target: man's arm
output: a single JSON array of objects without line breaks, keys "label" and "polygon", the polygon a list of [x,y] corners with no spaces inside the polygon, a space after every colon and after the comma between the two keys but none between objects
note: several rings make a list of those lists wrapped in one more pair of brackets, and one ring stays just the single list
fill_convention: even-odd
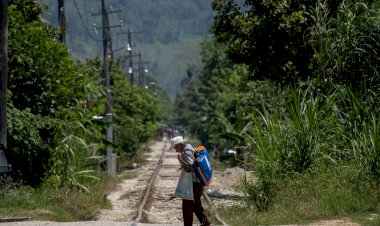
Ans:
[{"label": "man's arm", "polygon": [[183,167],[188,171],[194,171],[194,167],[192,166],[193,165],[184,160],[182,155],[180,154],[178,154],[178,159],[182,167]]}]

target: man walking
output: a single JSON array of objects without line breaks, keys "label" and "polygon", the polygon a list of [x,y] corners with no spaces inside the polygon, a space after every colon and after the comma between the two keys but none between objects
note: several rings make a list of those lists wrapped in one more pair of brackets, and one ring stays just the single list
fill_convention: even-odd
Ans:
[{"label": "man walking", "polygon": [[182,204],[182,209],[184,222],[184,226],[192,226],[193,222],[193,211],[201,223],[201,226],[207,226],[212,225],[208,218],[204,209],[201,202],[201,196],[203,192],[203,186],[197,178],[195,174],[193,165],[194,161],[194,154],[195,150],[193,146],[189,144],[185,143],[185,142],[182,136],[177,136],[171,139],[171,144],[170,151],[173,147],[178,154],[178,159],[181,165],[182,169],[188,172],[192,171],[193,183],[193,190],[194,200],[187,200],[183,199]]}]

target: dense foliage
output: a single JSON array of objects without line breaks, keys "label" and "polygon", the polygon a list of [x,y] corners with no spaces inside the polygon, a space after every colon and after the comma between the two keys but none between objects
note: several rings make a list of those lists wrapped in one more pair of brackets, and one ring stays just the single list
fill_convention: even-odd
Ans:
[{"label": "dense foliage", "polygon": [[[320,181],[318,189],[328,187],[329,191],[313,193],[323,200],[317,205],[330,205],[331,197],[349,200],[354,193],[363,200],[356,202],[369,204],[362,211],[379,207],[369,200],[378,198],[380,161],[379,130],[379,62],[378,54],[380,50],[378,40],[380,11],[376,4],[366,1],[245,1],[215,0],[212,5],[216,13],[213,29],[215,39],[204,41],[202,56],[204,68],[188,85],[184,94],[177,97],[176,105],[182,119],[178,122],[197,134],[206,145],[215,144],[222,156],[229,147],[237,150],[238,163],[254,175],[246,178],[245,189],[251,202],[259,211],[268,210],[286,187],[306,187],[314,181]],[[332,210],[331,214],[356,211],[353,203],[341,203],[341,210]],[[326,178],[338,181],[341,185],[330,186]],[[309,195],[313,195],[311,191],[305,191]]]},{"label": "dense foliage", "polygon": [[119,146],[121,153],[126,152],[130,155],[134,155],[138,150],[139,145],[145,142],[154,135],[157,128],[158,117],[160,112],[159,103],[159,99],[154,96],[147,90],[134,86],[128,86],[127,80],[123,77],[120,76],[115,78],[114,83],[115,84],[113,101],[115,112],[115,144]]},{"label": "dense foliage", "polygon": [[379,32],[378,13],[367,6],[364,2],[356,4],[351,7],[350,1],[327,1],[323,3],[319,1],[245,1],[242,7],[235,0],[215,0],[212,7],[216,12],[213,28],[216,40],[227,45],[227,54],[234,62],[247,64],[253,72],[254,79],[267,78],[284,83],[294,83],[316,77],[339,83],[354,86],[363,81],[367,81],[373,85],[371,76],[378,72],[378,61],[376,57],[379,48],[377,40]]},{"label": "dense foliage", "polygon": [[116,116],[112,125],[107,125],[105,120],[94,120],[94,116],[105,116],[104,106],[106,99],[102,76],[102,65],[100,59],[95,59],[84,61],[76,61],[70,55],[66,46],[57,40],[58,31],[50,25],[43,22],[40,16],[45,7],[33,0],[18,0],[12,2],[9,7],[9,77],[8,126],[9,130],[7,156],[14,169],[14,177],[30,184],[37,185],[44,181],[49,185],[62,187],[87,189],[85,185],[86,181],[96,179],[105,155],[105,127],[112,126],[115,130],[114,150],[122,156],[132,156],[137,153],[141,145],[153,136],[156,128],[160,111],[159,107],[159,98],[155,97],[150,90],[141,88],[128,83],[123,74],[114,64],[110,71],[112,83],[110,89],[113,99],[114,112]]}]

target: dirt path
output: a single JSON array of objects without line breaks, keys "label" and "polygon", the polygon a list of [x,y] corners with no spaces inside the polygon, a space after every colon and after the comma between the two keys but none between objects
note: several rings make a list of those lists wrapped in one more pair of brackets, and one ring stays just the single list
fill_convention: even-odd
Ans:
[{"label": "dirt path", "polygon": [[[149,179],[155,169],[163,148],[168,148],[168,143],[164,141],[154,141],[149,145],[150,152],[146,154],[148,163],[144,166],[142,168],[136,169],[137,177],[133,179],[125,179],[116,190],[106,197],[112,202],[112,209],[102,210],[97,220],[100,221],[132,221],[136,218],[139,205]],[[155,181],[149,201],[143,213],[143,222],[169,224],[178,223],[179,225],[182,221],[181,208],[181,200],[177,199],[171,200],[170,199],[175,190],[179,174],[176,170],[179,166],[178,161],[176,158],[176,153],[167,151],[164,158],[161,169]]]},{"label": "dirt path", "polygon": [[[146,159],[148,163],[144,166],[135,170],[137,177],[132,179],[126,179],[116,188],[114,192],[110,193],[107,197],[112,203],[112,209],[102,209],[96,221],[127,221],[132,222],[136,217],[138,208],[146,188],[148,181],[152,174],[161,153],[161,150],[166,146],[166,142],[160,142],[156,141],[149,144],[149,149],[151,150],[147,155]],[[123,172],[126,173],[131,173],[129,172]]]}]

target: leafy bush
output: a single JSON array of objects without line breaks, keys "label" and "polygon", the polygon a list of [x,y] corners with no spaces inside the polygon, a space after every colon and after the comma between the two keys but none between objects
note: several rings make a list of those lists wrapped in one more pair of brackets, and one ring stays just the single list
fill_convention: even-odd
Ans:
[{"label": "leafy bush", "polygon": [[45,173],[48,168],[51,150],[50,145],[53,145],[52,136],[43,136],[55,130],[41,117],[39,117],[31,113],[28,109],[20,110],[9,104],[8,107],[8,118],[7,123],[9,136],[8,139],[8,149],[6,153],[9,160],[12,165],[14,176],[21,179],[30,184],[38,184],[43,178]]},{"label": "leafy bush", "polygon": [[142,88],[128,84],[128,83],[124,78],[120,76],[115,76],[115,88],[113,92],[114,94],[113,100],[115,112],[115,126],[114,130],[115,136],[115,143],[119,148],[119,154],[126,154],[130,156],[135,155],[141,144],[142,144],[148,141],[155,133],[157,126],[158,118],[160,114],[159,99],[146,90]]},{"label": "leafy bush", "polygon": [[[74,97],[71,87],[74,85],[75,77],[72,60],[66,47],[55,39],[54,29],[38,21],[29,21],[33,15],[39,13],[37,5],[35,8],[32,3],[27,9],[31,11],[31,15],[27,14],[24,10],[25,5],[15,3],[10,5],[9,16],[9,80],[8,88],[11,92],[10,97],[14,106],[19,110],[29,109],[32,114],[40,114],[44,116],[53,115],[59,106],[67,106]],[[29,91],[26,96],[25,91]]]}]

